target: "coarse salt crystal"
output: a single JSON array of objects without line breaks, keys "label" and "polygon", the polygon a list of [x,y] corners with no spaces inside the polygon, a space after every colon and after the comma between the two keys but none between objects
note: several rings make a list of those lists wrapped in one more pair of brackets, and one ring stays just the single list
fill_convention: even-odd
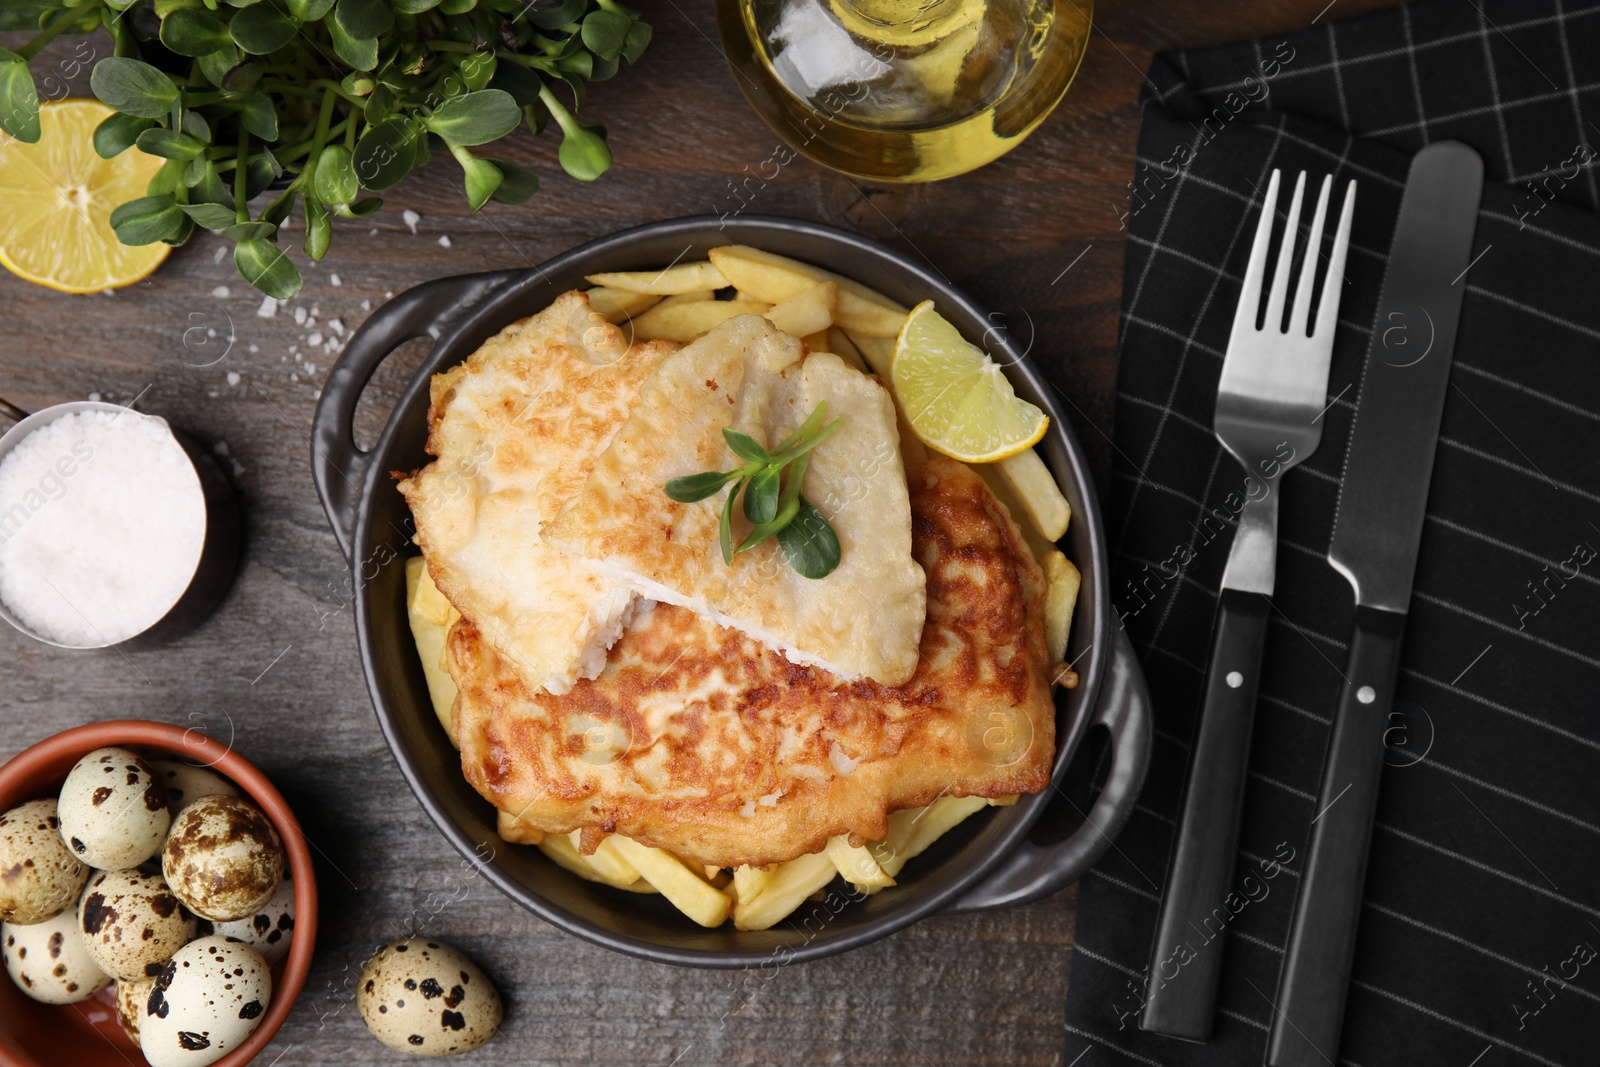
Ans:
[{"label": "coarse salt crystal", "polygon": [[231,386],[237,386],[241,380],[241,375],[237,372],[231,371],[226,374],[227,383]]},{"label": "coarse salt crystal", "polygon": [[330,275],[330,285],[337,287],[343,285],[339,273],[335,272]]},{"label": "coarse salt crystal", "polygon": [[206,523],[204,497],[193,465],[163,420],[132,412],[87,411],[65,415],[26,435],[0,462],[0,599],[33,633],[70,646],[93,646],[125,640],[159,621],[185,592],[201,553]]},{"label": "coarse salt crystal", "polygon": [[421,218],[418,213],[411,209],[407,209],[402,212],[402,219],[412,234],[417,234],[417,226]]},{"label": "coarse salt crystal", "polygon": [[265,296],[262,301],[256,312],[257,316],[265,319],[269,319],[275,317],[277,309],[278,303],[275,298],[269,296]]},{"label": "coarse salt crystal", "polygon": [[323,340],[323,334],[319,331],[312,331],[306,339],[308,345],[314,347],[322,344]]},{"label": "coarse salt crystal", "polygon": [[225,285],[220,285],[211,290],[211,296],[215,298],[225,298],[229,296],[231,291],[229,287]]},{"label": "coarse salt crystal", "polygon": [[450,237],[447,235],[441,235],[438,240],[440,246],[447,249],[451,247],[452,243]]},{"label": "coarse salt crystal", "polygon": [[294,311],[294,320],[297,325],[304,324],[307,317],[307,310],[303,307],[296,307]]}]

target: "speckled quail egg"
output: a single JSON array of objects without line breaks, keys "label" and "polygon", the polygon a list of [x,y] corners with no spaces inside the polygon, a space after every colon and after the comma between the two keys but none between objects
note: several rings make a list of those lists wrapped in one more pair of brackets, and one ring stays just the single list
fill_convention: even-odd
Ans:
[{"label": "speckled quail egg", "polygon": [[69,909],[77,900],[90,871],[72,855],[61,836],[55,798],[26,802],[0,816],[0,920],[21,925],[40,923]]},{"label": "speckled quail egg", "polygon": [[256,1028],[271,1002],[271,981],[268,965],[254,948],[231,938],[212,936],[198,939],[177,952],[156,978],[139,1023],[141,1048],[152,1067],[206,1067],[243,1043]]},{"label": "speckled quail egg", "polygon": [[214,795],[243,796],[241,790],[225,777],[208,768],[175,761],[149,760],[150,765],[167,790],[169,810],[174,817],[188,804],[203,796]]},{"label": "speckled quail egg", "polygon": [[117,1019],[123,1030],[136,1045],[140,1043],[140,1027],[150,995],[155,986],[155,978],[117,982],[115,992]]},{"label": "speckled quail egg", "polygon": [[58,811],[63,839],[81,862],[100,870],[119,870],[137,866],[155,854],[163,843],[171,820],[164,786],[146,761],[125,749],[105,748],[90,752],[75,765],[61,788]]},{"label": "speckled quail egg", "polygon": [[183,809],[174,820],[162,851],[162,868],[168,883],[182,902],[200,917],[226,923],[251,916],[271,899],[283,879],[284,857],[281,839],[265,815],[248,800],[222,795],[201,797]]},{"label": "speckled quail egg", "polygon": [[90,999],[111,980],[92,959],[78,930],[76,911],[69,910],[41,923],[26,925],[0,924],[0,948],[3,952],[5,967],[18,987],[32,999],[49,1004],[74,1004]]},{"label": "speckled quail egg", "polygon": [[358,980],[357,1004],[362,1017],[374,1037],[391,1048],[421,1056],[447,1055],[476,1049],[492,1038],[502,1019],[502,1007],[498,993],[480,969],[461,952],[438,941],[411,939],[389,943],[368,960]]},{"label": "speckled quail egg", "polygon": [[237,939],[257,949],[271,965],[286,957],[292,941],[295,918],[295,897],[292,880],[286,876],[271,899],[253,914],[238,920],[222,923],[202,922],[201,933],[212,933]]},{"label": "speckled quail egg", "polygon": [[196,929],[195,919],[181,904],[161,875],[132,870],[98,872],[90,878],[78,911],[79,925],[90,955],[104,972],[121,981],[155,976],[161,966],[194,937]]}]

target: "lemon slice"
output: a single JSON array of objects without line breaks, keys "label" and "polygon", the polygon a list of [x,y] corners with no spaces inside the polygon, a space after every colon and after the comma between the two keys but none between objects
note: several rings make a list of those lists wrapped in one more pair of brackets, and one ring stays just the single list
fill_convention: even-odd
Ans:
[{"label": "lemon slice", "polygon": [[111,160],[101,159],[93,147],[93,130],[114,111],[96,100],[70,99],[43,104],[40,111],[41,137],[37,144],[26,144],[0,131],[0,253],[0,263],[24,279],[65,292],[85,293],[126,286],[147,276],[166,258],[171,248],[162,242],[136,248],[122,245],[109,224],[110,213],[122,203],[142,197],[164,160],[131,147]]},{"label": "lemon slice", "polygon": [[956,459],[972,463],[994,462],[1022,452],[1040,440],[1048,427],[1048,418],[1037,406],[1017,398],[1003,371],[984,352],[966,341],[935,309],[932,300],[924,300],[911,311],[895,343],[891,373],[893,389],[912,430],[928,447]]}]

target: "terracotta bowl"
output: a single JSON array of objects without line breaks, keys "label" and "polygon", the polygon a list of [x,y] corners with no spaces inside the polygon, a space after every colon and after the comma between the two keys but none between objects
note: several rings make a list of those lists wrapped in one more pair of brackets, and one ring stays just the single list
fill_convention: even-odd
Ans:
[{"label": "terracotta bowl", "polygon": [[[28,748],[0,768],[0,812],[28,801],[53,796],[77,760],[97,748],[116,746],[155,751],[208,767],[231,780],[267,815],[282,839],[296,898],[295,928],[288,956],[273,969],[272,1001],[266,1014],[248,1041],[216,1062],[216,1067],[244,1067],[266,1046],[288,1016],[303,987],[311,963],[317,926],[317,893],[310,854],[300,826],[281,794],[257,768],[223,744],[194,730],[151,721],[127,720],[89,724],[60,733]],[[28,998],[6,977],[0,974],[0,1067],[127,1067],[145,1064],[140,1051],[119,1026],[109,988],[96,998],[78,1005],[48,1006]]]}]

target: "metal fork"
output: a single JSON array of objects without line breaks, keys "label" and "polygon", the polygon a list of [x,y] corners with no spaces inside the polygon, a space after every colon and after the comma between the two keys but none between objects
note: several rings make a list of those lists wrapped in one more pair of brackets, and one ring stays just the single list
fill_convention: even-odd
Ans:
[{"label": "metal fork", "polygon": [[1261,327],[1257,324],[1280,183],[1276,169],[1267,188],[1222,370],[1213,425],[1220,443],[1245,468],[1244,499],[1222,583],[1201,712],[1147,977],[1147,997],[1140,1024],[1143,1030],[1204,1042],[1211,1033],[1226,930],[1243,896],[1231,891],[1261,659],[1274,585],[1280,478],[1315,451],[1321,439],[1334,334],[1353,211],[1356,182],[1348,185],[1314,323],[1309,311],[1333,177],[1324,177],[1286,329],[1283,322],[1289,275],[1295,253],[1306,175],[1302,171],[1293,192]]}]

